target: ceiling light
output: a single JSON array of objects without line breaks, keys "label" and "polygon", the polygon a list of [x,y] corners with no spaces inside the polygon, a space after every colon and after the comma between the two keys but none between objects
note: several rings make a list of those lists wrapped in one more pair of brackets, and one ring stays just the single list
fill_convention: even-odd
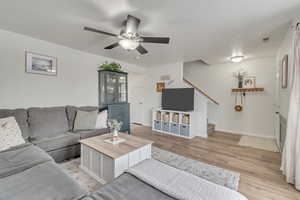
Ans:
[{"label": "ceiling light", "polygon": [[123,39],[119,41],[120,47],[121,45],[124,49],[128,50],[132,50],[136,49],[139,45],[139,42],[135,41],[136,40]]},{"label": "ceiling light", "polygon": [[237,63],[241,62],[244,58],[244,56],[234,56],[230,57],[230,59],[233,63]]}]

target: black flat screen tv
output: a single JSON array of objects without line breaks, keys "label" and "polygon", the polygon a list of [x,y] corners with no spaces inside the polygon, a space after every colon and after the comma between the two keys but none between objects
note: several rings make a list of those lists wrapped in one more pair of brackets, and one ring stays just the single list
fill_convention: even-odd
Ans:
[{"label": "black flat screen tv", "polygon": [[166,110],[183,111],[193,111],[194,109],[194,88],[174,88],[172,89],[163,89],[162,92],[162,109]]}]

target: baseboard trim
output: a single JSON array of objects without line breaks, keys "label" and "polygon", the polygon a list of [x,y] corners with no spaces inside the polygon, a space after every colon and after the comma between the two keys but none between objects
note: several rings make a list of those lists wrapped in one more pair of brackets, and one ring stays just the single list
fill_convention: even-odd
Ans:
[{"label": "baseboard trim", "polygon": [[143,126],[152,128],[152,125],[150,124],[143,124]]},{"label": "baseboard trim", "polygon": [[276,139],[275,138],[275,136],[263,135],[253,133],[245,132],[239,132],[230,130],[222,129],[217,129],[214,131],[217,131],[227,133],[240,135],[251,136],[266,138]]},{"label": "baseboard trim", "polygon": [[144,124],[140,123],[133,122],[132,125],[136,125],[143,126],[143,125]]}]

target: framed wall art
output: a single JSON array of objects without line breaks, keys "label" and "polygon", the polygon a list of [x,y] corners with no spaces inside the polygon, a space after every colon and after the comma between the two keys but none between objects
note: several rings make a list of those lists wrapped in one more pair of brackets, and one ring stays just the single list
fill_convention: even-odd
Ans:
[{"label": "framed wall art", "polygon": [[158,82],[156,85],[156,91],[158,92],[162,92],[162,91],[165,87],[165,83],[163,82]]},{"label": "framed wall art", "polygon": [[26,52],[26,72],[29,73],[39,74],[44,75],[57,76],[57,58],[49,56],[38,54],[30,52]]},{"label": "framed wall art", "polygon": [[243,83],[243,88],[256,88],[256,77],[254,76],[246,76],[245,78],[244,76]]}]

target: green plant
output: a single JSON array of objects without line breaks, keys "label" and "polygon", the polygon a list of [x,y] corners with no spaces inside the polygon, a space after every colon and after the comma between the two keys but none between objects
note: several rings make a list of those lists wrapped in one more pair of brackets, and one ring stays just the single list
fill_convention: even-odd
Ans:
[{"label": "green plant", "polygon": [[108,63],[107,61],[98,67],[100,68],[98,69],[103,70],[110,70],[115,71],[122,72],[121,67],[122,66],[118,63],[114,62]]},{"label": "green plant", "polygon": [[108,125],[111,130],[113,130],[120,131],[122,127],[123,123],[124,122],[119,122],[119,121],[115,119],[110,119],[112,120],[108,120]]}]

